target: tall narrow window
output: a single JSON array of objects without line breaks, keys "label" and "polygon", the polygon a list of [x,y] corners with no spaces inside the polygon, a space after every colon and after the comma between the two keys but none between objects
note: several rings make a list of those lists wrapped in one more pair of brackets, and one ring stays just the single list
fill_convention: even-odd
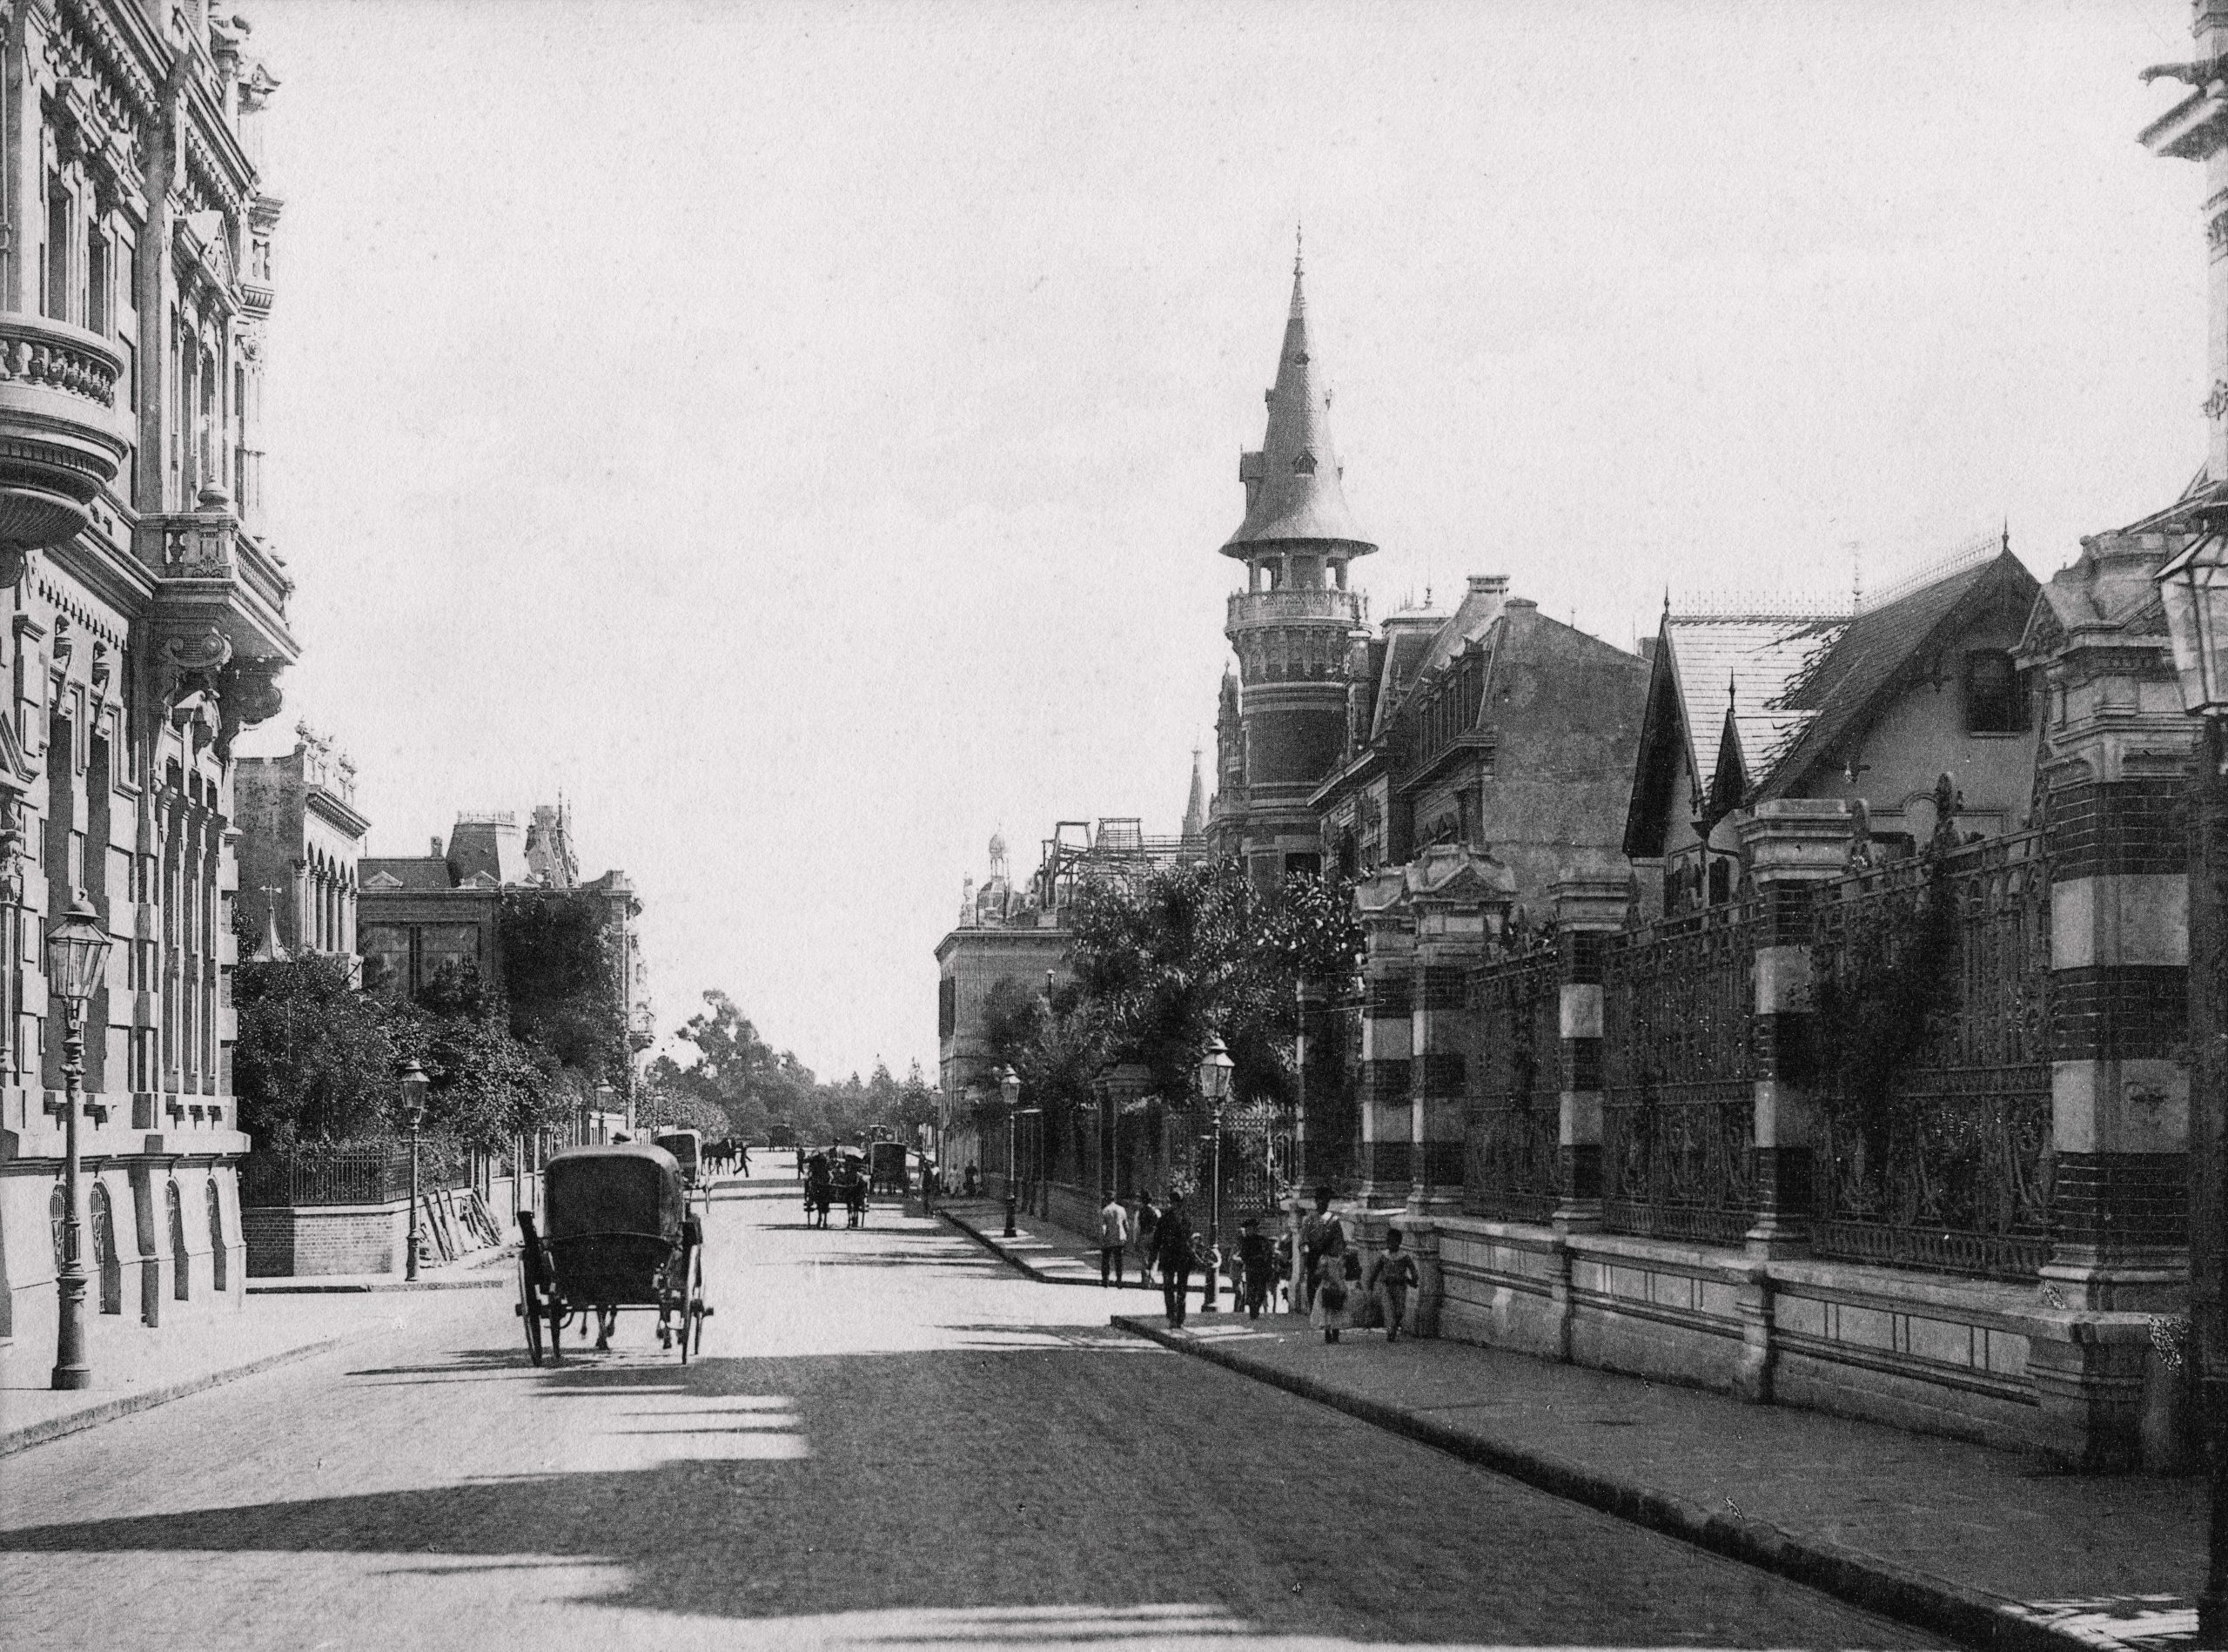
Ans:
[{"label": "tall narrow window", "polygon": [[85,324],[89,331],[106,336],[113,325],[111,282],[110,243],[104,232],[97,226],[89,228],[86,244],[86,290]]},{"label": "tall narrow window", "polygon": [[46,255],[43,278],[44,313],[53,319],[69,321],[70,286],[68,278],[71,236],[70,198],[59,175],[48,175],[46,199],[47,215]]}]

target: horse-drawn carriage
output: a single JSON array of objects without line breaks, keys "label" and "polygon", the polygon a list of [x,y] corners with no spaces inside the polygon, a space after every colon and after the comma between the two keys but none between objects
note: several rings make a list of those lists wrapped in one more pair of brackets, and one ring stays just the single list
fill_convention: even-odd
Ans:
[{"label": "horse-drawn carriage", "polygon": [[658,1146],[627,1144],[574,1147],[554,1154],[544,1169],[544,1220],[520,1211],[520,1314],[531,1359],[536,1366],[560,1359],[561,1333],[578,1320],[575,1334],[585,1338],[593,1314],[598,1349],[607,1347],[617,1313],[626,1309],[654,1309],[661,1346],[679,1346],[683,1364],[701,1344],[701,1321],[714,1312],[703,1300],[702,1223],[687,1206],[681,1169],[671,1153]]},{"label": "horse-drawn carriage", "polygon": [[909,1185],[907,1150],[903,1142],[877,1140],[869,1148],[869,1192],[878,1194],[892,1194],[902,1197],[908,1192]]},{"label": "horse-drawn carriage", "polygon": [[654,1145],[673,1156],[681,1172],[685,1198],[693,1199],[700,1195],[709,1199],[709,1183],[706,1175],[702,1133],[694,1128],[659,1132],[652,1138]]},{"label": "horse-drawn carriage", "polygon": [[863,1226],[872,1183],[864,1158],[854,1150],[831,1148],[812,1154],[807,1162],[804,1179],[804,1201],[809,1224],[825,1228],[831,1208],[840,1204],[847,1212],[847,1227]]}]

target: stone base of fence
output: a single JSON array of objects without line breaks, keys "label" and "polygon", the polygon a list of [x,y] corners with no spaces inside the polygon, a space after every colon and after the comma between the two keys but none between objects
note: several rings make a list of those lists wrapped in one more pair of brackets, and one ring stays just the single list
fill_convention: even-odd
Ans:
[{"label": "stone base of fence", "polygon": [[[370,1204],[248,1207],[241,1211],[250,1279],[370,1274],[400,1277],[406,1270],[409,1208],[407,1198]],[[514,1216],[506,1208],[502,1219],[493,1218],[473,1189],[427,1189],[424,1194],[421,1223],[426,1262],[439,1264],[507,1239],[514,1230]]]},{"label": "stone base of fence", "polygon": [[1354,1209],[1347,1226],[1366,1263],[1397,1223],[1426,1274],[1411,1311],[1415,1332],[1510,1348],[1548,1359],[1688,1384],[2045,1456],[2090,1472],[2184,1472],[2197,1463],[2192,1398],[2177,1362],[2154,1347],[2151,1316],[2054,1306],[2033,1286],[1948,1278],[1813,1259],[1755,1257],[1741,1250],[1463,1218]]}]

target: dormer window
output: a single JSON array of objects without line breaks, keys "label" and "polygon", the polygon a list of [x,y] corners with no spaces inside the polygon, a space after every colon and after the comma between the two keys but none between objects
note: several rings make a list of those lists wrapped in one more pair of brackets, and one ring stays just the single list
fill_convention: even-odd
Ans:
[{"label": "dormer window", "polygon": [[1292,461],[1292,468],[1294,473],[1303,475],[1313,475],[1317,469],[1317,460],[1311,451],[1302,450]]},{"label": "dormer window", "polygon": [[1976,650],[1965,654],[1963,667],[1963,699],[1966,731],[1974,734],[2010,734],[2024,732],[2030,728],[2030,699],[2023,675],[2017,668],[2009,653],[2002,650]]}]

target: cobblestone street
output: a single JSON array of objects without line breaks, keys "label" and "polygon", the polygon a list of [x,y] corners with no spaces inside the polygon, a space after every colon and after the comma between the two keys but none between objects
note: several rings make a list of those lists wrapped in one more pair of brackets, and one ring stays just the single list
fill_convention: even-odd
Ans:
[{"label": "cobblestone street", "polygon": [[527,1364],[507,1293],[461,1292],[391,1344],[366,1341],[24,1453],[7,1463],[6,1540],[18,1583],[6,1639],[15,1645],[808,1645],[929,1642],[1169,1645],[1190,1642],[1796,1646],[1917,1645],[1911,1633],[1813,1594],[1464,1465],[1330,1411],[1106,1328],[1110,1295],[1028,1282],[951,1231],[882,1204],[863,1232],[806,1230],[789,1181],[723,1185],[709,1224],[715,1318],[695,1364],[659,1353],[642,1318],[622,1319],[615,1349],[537,1370]]}]

